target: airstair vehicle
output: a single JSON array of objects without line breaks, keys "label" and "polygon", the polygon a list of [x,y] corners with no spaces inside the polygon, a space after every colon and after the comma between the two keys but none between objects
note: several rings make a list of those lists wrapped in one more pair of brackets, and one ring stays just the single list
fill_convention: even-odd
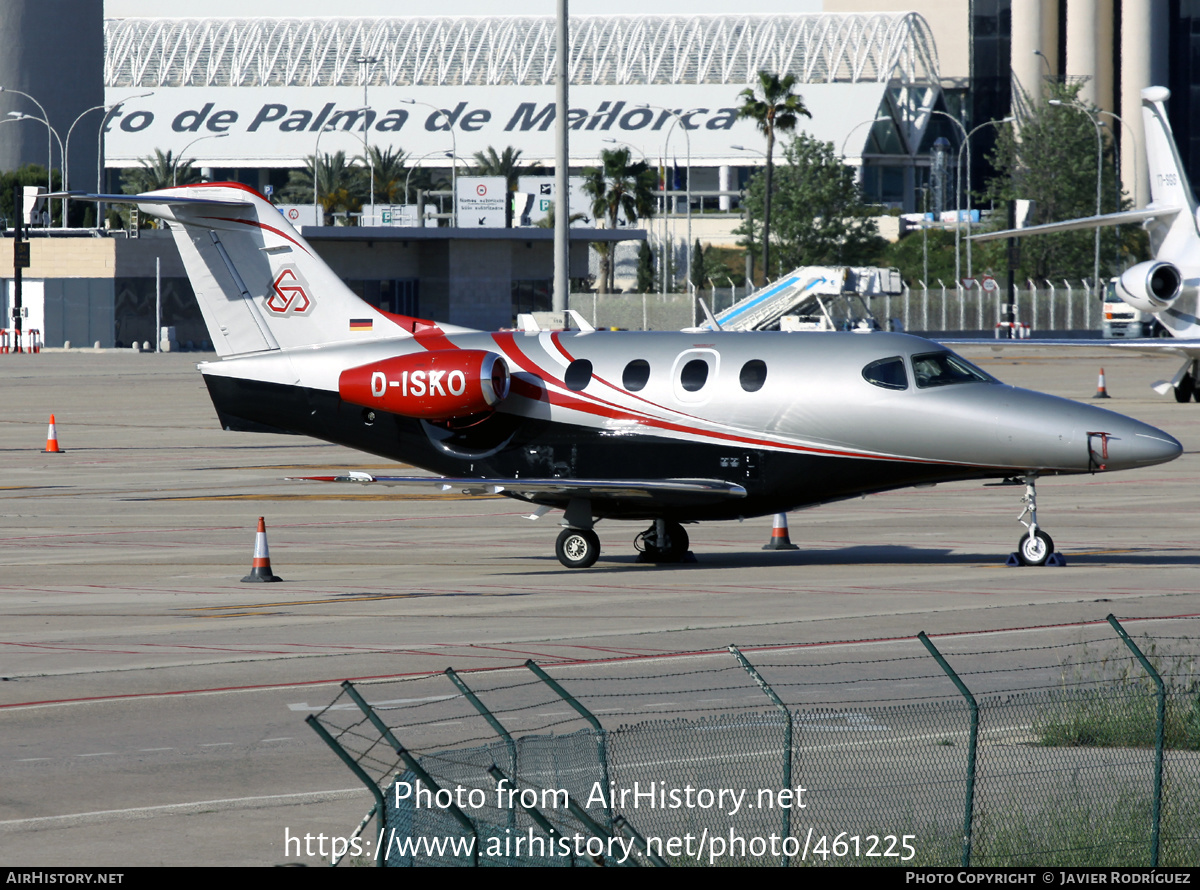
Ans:
[{"label": "airstair vehicle", "polygon": [[[783,330],[792,331],[881,330],[884,326],[895,328],[893,324],[880,325],[870,307],[870,297],[902,294],[903,284],[898,270],[878,267],[834,267],[812,266],[798,268],[716,315],[716,320],[722,330]],[[711,330],[714,326],[711,321],[701,327]]]}]

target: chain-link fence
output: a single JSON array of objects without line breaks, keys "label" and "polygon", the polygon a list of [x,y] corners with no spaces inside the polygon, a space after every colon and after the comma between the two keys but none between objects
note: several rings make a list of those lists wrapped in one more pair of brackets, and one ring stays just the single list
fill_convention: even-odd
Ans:
[{"label": "chain-link fence", "polygon": [[[1007,298],[1002,288],[986,289],[982,285],[969,288],[938,282],[923,286],[919,283],[899,294],[872,297],[868,305],[881,329],[923,334],[946,334],[991,337],[1001,328],[1003,305]],[[1093,295],[1087,281],[1029,281],[1017,287],[1014,330],[1017,337],[1084,331],[1094,336],[1102,324],[1102,301]],[[704,322],[703,311],[689,294],[627,293],[612,294],[578,293],[570,295],[570,306],[596,327],[635,330],[678,330]],[[716,315],[747,295],[743,288],[719,288],[699,293]]]},{"label": "chain-link fence", "polygon": [[878,642],[876,658],[820,660],[827,648],[784,646],[594,663],[430,676],[343,689],[341,696],[310,721],[374,794],[382,817],[367,849],[379,864],[411,864],[508,865],[805,865],[1052,866],[1193,865],[1200,860],[1200,678],[1195,638],[1171,633],[1133,642],[1114,618],[1067,644],[979,647],[968,637]]}]

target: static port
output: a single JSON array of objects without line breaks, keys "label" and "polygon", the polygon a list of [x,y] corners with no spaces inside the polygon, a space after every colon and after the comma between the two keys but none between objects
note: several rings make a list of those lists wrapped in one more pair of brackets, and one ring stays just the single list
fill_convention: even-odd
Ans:
[{"label": "static port", "polygon": [[374,424],[376,420],[376,412],[371,409],[364,409],[362,413],[362,417],[365,425],[369,426]]}]

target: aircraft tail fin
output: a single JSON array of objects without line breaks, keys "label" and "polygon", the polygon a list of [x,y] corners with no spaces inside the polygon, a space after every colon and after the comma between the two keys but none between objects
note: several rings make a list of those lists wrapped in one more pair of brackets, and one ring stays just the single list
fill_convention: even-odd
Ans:
[{"label": "aircraft tail fin", "polygon": [[144,214],[168,221],[217,353],[223,357],[265,351],[410,336],[433,323],[385,312],[365,302],[347,287],[269,201],[249,187],[236,183],[208,183],[164,189],[136,196],[102,196],[105,201],[122,200],[139,204]]},{"label": "aircraft tail fin", "polygon": [[1153,86],[1142,90],[1142,105],[1146,155],[1149,178],[1152,207],[1176,207],[1181,209],[1172,222],[1151,228],[1152,245],[1157,253],[1163,250],[1174,255],[1177,251],[1171,243],[1178,239],[1197,239],[1197,203],[1178,152],[1164,104],[1171,92],[1165,87]]}]

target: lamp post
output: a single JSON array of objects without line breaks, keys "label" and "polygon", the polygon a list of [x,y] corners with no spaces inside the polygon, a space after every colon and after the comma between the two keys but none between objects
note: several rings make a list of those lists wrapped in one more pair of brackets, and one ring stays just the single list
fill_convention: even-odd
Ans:
[{"label": "lamp post", "polygon": [[445,116],[447,120],[447,129],[450,134],[452,143],[452,224],[456,229],[458,224],[457,205],[457,154],[456,139],[453,124],[450,120],[448,111],[431,104],[409,98],[399,100],[404,104],[421,105],[433,109],[435,113]]},{"label": "lamp post", "polygon": [[[999,120],[986,121],[978,125],[966,134],[963,145],[959,149],[960,156],[959,161],[961,166],[961,155],[964,149],[966,150],[967,188],[968,195],[971,187],[971,167],[970,138],[981,129],[988,126],[995,126],[1016,121],[1015,117],[1010,116]],[[968,203],[966,218],[966,232],[967,278],[973,278],[972,261],[971,222],[970,208]]]},{"label": "lamp post", "polygon": [[[748,203],[744,203],[743,208],[747,225],[748,250],[746,256],[746,277],[747,295],[754,286],[753,279],[753,233]],[[766,160],[766,152],[756,149],[735,144],[730,146],[733,150],[758,154]],[[766,271],[764,271],[764,280],[766,280]]]},{"label": "lamp post", "polygon": [[[96,192],[99,196],[103,191],[102,183],[103,179],[103,141],[105,130],[111,115],[120,108],[124,103],[134,99],[146,98],[155,95],[153,91],[128,97],[108,107],[98,130],[97,149],[97,179]],[[102,221],[104,217],[104,202],[98,202],[96,219],[98,229],[103,227]],[[70,134],[68,132],[68,143]]]},{"label": "lamp post", "polygon": [[[1053,106],[1070,108],[1084,114],[1094,126],[1097,146],[1096,193],[1096,207],[1095,214],[1098,218],[1101,214],[1101,184],[1102,162],[1102,137],[1100,131],[1100,123],[1097,119],[1087,108],[1071,103],[1067,103],[1057,99],[1052,99],[1047,103]],[[1094,256],[1093,297],[1097,296],[1100,292],[1099,277],[1100,253],[1100,227],[1095,227]]]},{"label": "lamp post", "polygon": [[363,135],[364,151],[368,162],[370,185],[370,201],[372,222],[374,221],[375,207],[374,172],[373,159],[370,154],[368,136],[369,132],[367,115],[371,109],[368,102],[368,79],[369,73],[368,66],[378,62],[378,58],[362,56],[355,59],[356,64],[360,65],[360,74],[362,78],[364,91],[363,111],[364,115]]},{"label": "lamp post", "polygon": [[206,139],[224,138],[230,135],[229,133],[221,133],[217,134],[211,134],[198,137],[187,144],[184,147],[174,159],[172,166],[172,187],[177,186],[177,175],[179,163],[188,148],[197,143]]},{"label": "lamp post", "polygon": [[48,145],[47,184],[47,193],[52,192],[52,145],[50,133],[50,126],[48,122],[48,116],[43,106],[34,97],[27,93],[0,85],[0,92],[6,92],[25,97],[34,103],[39,109],[43,115],[43,119],[48,129],[47,141]]},{"label": "lamp post", "polygon": [[639,108],[653,108],[670,113],[675,119],[665,138],[664,147],[664,155],[672,132],[676,124],[680,124],[685,136],[687,156],[686,161],[687,179],[685,190],[687,229],[687,270],[686,281],[690,294],[693,283],[691,279],[692,273],[693,248],[691,224],[691,198],[690,135],[686,117],[699,111],[699,109],[694,109],[681,113],[675,110],[648,104],[642,104]]},{"label": "lamp post", "polygon": [[[63,143],[56,130],[49,124],[48,120],[34,116],[19,112],[8,112],[9,116],[18,121],[27,120],[37,121],[44,124],[48,130],[48,144],[50,144],[50,136],[52,135],[54,140],[58,142],[60,150],[60,157],[63,157]],[[52,211],[51,199],[47,196],[47,210]],[[48,170],[52,159],[52,154],[48,152]],[[49,187],[49,174],[48,176],[48,194],[52,193],[53,189]],[[61,222],[61,226],[65,226],[65,217]]]},{"label": "lamp post", "polygon": [[[409,203],[409,185],[413,172],[418,168],[421,161],[436,154],[440,154],[446,157],[452,157],[451,152],[444,151],[436,151],[428,153],[418,158],[410,168],[405,180],[405,203]],[[424,227],[424,220],[418,216],[418,227]]]}]

